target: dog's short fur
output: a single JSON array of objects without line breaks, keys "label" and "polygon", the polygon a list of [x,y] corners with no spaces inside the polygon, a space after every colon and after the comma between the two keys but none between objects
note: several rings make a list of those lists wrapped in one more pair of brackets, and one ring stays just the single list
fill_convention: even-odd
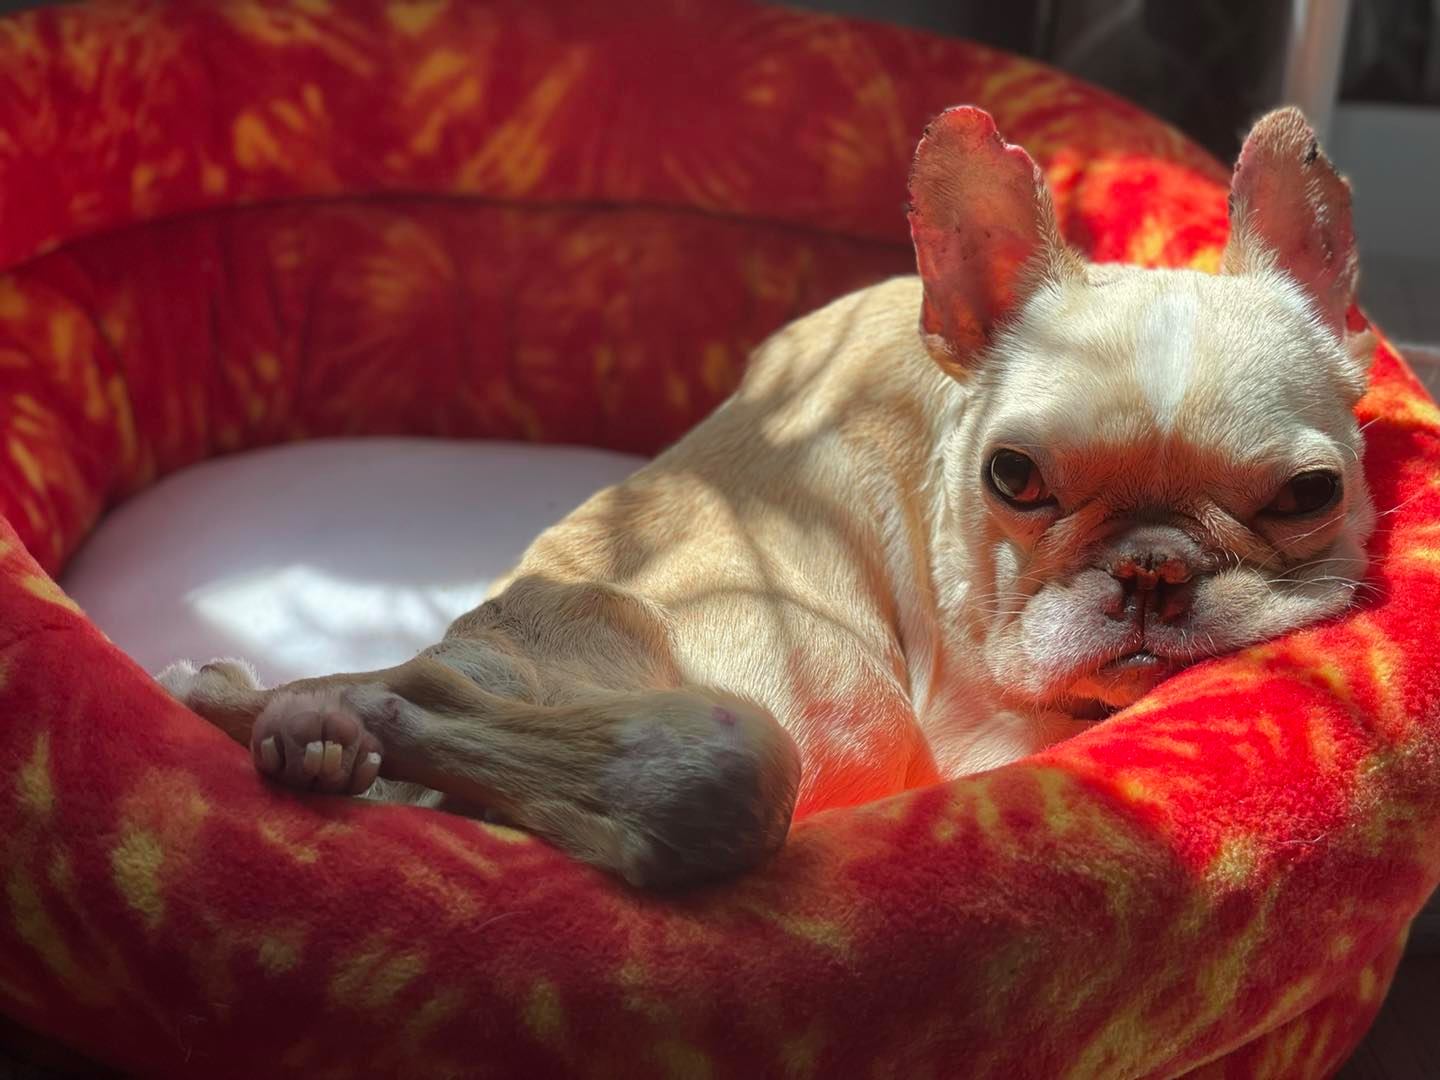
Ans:
[{"label": "dog's short fur", "polygon": [[1353,602],[1373,517],[1352,408],[1365,383],[1368,344],[1345,330],[1356,270],[1348,190],[1293,109],[1266,116],[1247,139],[1232,184],[1232,234],[1220,274],[1089,265],[1062,244],[1047,189],[1029,156],[1001,141],[986,113],[959,107],[934,121],[916,153],[910,218],[920,274],[852,294],[784,329],[760,349],[739,392],[680,443],[543,534],[483,606],[456,621],[439,644],[392,670],[311,679],[264,692],[239,662],[172,666],[160,679],[195,710],[251,746],[260,771],[295,787],[360,794],[379,776],[440,792],[447,807],[489,810],[640,886],[675,886],[748,869],[782,844],[794,809],[849,804],[1016,759],[1132,702],[1172,670],[1337,613]]}]

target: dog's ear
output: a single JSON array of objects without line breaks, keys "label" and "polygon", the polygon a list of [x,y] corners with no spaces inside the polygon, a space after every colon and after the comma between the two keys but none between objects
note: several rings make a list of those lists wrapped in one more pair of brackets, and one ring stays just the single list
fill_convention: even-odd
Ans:
[{"label": "dog's ear", "polygon": [[1047,276],[1079,262],[1061,241],[1050,194],[1038,167],[1022,148],[1004,143],[988,113],[970,106],[953,107],[932,121],[920,141],[910,175],[910,229],[924,291],[922,330],[929,351],[953,375],[967,371],[1037,284]]},{"label": "dog's ear", "polygon": [[1340,338],[1345,334],[1347,310],[1353,298],[1357,277],[1357,257],[1352,223],[1350,187],[1322,151],[1312,128],[1298,109],[1289,107],[1270,112],[1258,121],[1246,139],[1236,165],[1230,195],[1231,234],[1222,261],[1223,273],[1243,273],[1275,266],[1292,278],[1313,301],[1317,313]]}]

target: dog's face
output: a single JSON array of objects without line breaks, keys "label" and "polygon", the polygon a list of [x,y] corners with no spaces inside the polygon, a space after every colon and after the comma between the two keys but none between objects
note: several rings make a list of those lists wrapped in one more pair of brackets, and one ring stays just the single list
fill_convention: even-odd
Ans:
[{"label": "dog's face", "polygon": [[926,134],[912,179],[912,225],[926,298],[921,327],[935,359],[968,389],[943,451],[947,521],[956,572],[968,588],[972,635],[996,684],[1018,705],[1091,717],[1130,703],[1177,668],[1333,615],[1352,603],[1366,564],[1363,546],[1374,520],[1361,466],[1363,442],[1351,409],[1364,386],[1368,341],[1346,337],[1345,318],[1355,279],[1348,190],[1318,149],[1304,120],[1290,110],[1263,119],[1245,144],[1232,191],[1232,239],[1219,274],[1086,265],[1060,244],[1048,196],[1029,157],[1001,142],[985,114],[963,109],[944,114]]}]

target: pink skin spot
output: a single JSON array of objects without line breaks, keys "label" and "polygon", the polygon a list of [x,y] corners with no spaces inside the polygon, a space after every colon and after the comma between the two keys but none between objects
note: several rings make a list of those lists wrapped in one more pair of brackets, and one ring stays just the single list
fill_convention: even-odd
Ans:
[{"label": "pink skin spot", "polygon": [[718,706],[713,709],[712,717],[718,724],[728,727],[733,727],[736,723],[736,718],[730,711]]}]

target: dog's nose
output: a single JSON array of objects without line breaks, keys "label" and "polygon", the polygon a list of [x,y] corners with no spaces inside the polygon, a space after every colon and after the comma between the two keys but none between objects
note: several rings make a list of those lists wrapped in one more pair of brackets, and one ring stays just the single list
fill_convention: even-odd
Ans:
[{"label": "dog's nose", "polygon": [[1173,623],[1184,617],[1190,609],[1194,589],[1192,582],[1202,557],[1197,545],[1177,529],[1155,526],[1142,526],[1131,531],[1112,547],[1106,570],[1123,586],[1121,592],[1105,611],[1113,618],[1129,621],[1158,617],[1163,623]]},{"label": "dog's nose", "polygon": [[1124,582],[1134,582],[1136,587],[1150,589],[1160,584],[1180,584],[1188,581],[1193,573],[1190,564],[1181,558],[1152,551],[1139,555],[1128,554],[1120,557],[1112,562],[1110,569],[1111,575]]}]

